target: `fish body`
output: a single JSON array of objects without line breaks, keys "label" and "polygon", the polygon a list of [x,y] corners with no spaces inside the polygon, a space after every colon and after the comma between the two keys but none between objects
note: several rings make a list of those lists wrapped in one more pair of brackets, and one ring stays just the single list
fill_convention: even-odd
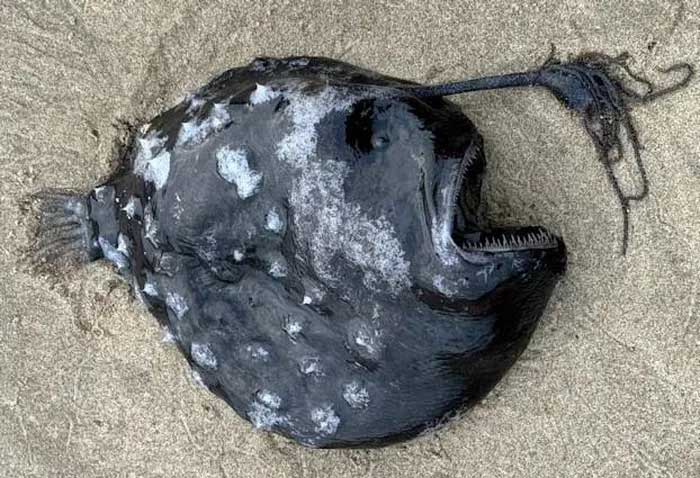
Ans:
[{"label": "fish body", "polygon": [[482,226],[480,192],[485,163],[481,135],[456,105],[440,97],[427,98],[413,93],[411,83],[324,58],[299,57],[283,59],[261,59],[224,73],[142,127],[131,142],[116,173],[85,196],[61,196],[52,203],[78,226],[75,232],[85,257],[111,261],[152,313],[166,327],[202,382],[256,428],[277,432],[310,447],[352,447],[379,446],[402,441],[439,426],[487,394],[522,353],[566,264],[566,251],[561,239],[541,228],[487,229]]}]

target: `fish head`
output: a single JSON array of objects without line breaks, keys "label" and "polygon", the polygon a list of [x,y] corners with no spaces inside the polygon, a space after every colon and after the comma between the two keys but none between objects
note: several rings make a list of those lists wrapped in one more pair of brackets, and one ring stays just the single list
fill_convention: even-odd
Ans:
[{"label": "fish head", "polygon": [[538,318],[558,280],[566,270],[567,257],[565,244],[560,237],[541,226],[495,226],[488,220],[482,195],[482,184],[485,177],[486,165],[482,138],[470,121],[461,113],[442,100],[434,100],[440,107],[424,104],[414,109],[427,131],[432,132],[432,162],[424,167],[424,185],[419,194],[424,205],[419,214],[429,230],[425,257],[431,260],[417,261],[423,268],[420,274],[424,283],[413,289],[434,308],[470,315],[492,315],[519,323],[530,323]]},{"label": "fish head", "polygon": [[374,217],[386,218],[400,243],[410,270],[412,292],[434,309],[473,315],[532,310],[529,316],[538,316],[558,279],[566,270],[566,248],[561,238],[541,227],[492,227],[485,216],[482,192],[485,164],[482,138],[470,120],[453,104],[441,99],[419,99],[408,96],[399,98],[371,98],[355,102],[346,115],[344,142],[353,151],[349,156],[352,163],[344,183],[346,197]]}]

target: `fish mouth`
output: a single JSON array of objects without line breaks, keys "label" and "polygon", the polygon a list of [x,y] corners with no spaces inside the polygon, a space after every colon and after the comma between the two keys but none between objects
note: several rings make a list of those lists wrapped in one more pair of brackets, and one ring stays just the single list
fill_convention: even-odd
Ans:
[{"label": "fish mouth", "polygon": [[489,225],[486,218],[484,202],[481,198],[481,185],[485,167],[482,149],[476,145],[469,149],[460,163],[452,178],[453,190],[451,203],[448,202],[448,215],[451,219],[451,240],[462,255],[471,255],[475,253],[490,253],[494,254],[523,251],[539,251],[564,248],[562,239],[542,226],[506,227]]},{"label": "fish mouth", "polygon": [[470,252],[490,252],[495,253],[504,252],[554,249],[559,247],[561,239],[544,228],[537,226],[510,228],[498,228],[487,231],[453,234],[453,239],[460,249]]}]

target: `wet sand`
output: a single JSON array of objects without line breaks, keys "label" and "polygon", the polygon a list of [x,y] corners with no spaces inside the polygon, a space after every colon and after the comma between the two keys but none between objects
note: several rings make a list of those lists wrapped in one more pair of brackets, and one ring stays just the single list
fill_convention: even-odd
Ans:
[{"label": "wet sand", "polygon": [[[455,98],[484,134],[489,165],[486,187],[492,218],[500,222],[543,224],[563,234],[570,252],[570,271],[557,290],[526,353],[486,400],[446,430],[407,444],[378,450],[328,451],[303,449],[281,438],[254,431],[219,400],[193,383],[186,362],[173,346],[162,342],[160,328],[106,264],[97,263],[56,276],[36,276],[24,268],[20,252],[28,240],[28,219],[20,210],[20,198],[44,187],[88,188],[110,172],[110,153],[118,121],[150,118],[214,75],[260,55],[312,54],[336,57],[389,74],[418,81],[433,82],[525,69],[544,62],[552,42],[563,56],[586,50],[632,53],[634,69],[662,82],[665,78],[654,69],[683,59],[700,67],[700,4],[696,2],[589,2],[566,0],[561,2],[391,1],[332,2],[103,2],[74,0],[58,2],[5,2],[0,23],[0,222],[3,226],[0,257],[0,468],[6,477],[162,477],[325,476],[423,477],[700,476],[700,254],[700,81],[694,81],[685,91],[634,110],[651,184],[650,198],[632,207],[630,252],[620,256],[621,218],[615,198],[580,123],[543,91],[522,90],[483,93]],[[635,174],[623,174],[626,189],[637,181]]]}]

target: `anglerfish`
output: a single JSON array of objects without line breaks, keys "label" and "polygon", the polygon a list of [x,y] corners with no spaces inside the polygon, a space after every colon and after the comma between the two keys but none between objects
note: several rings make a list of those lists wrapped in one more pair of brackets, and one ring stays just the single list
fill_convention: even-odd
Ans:
[{"label": "anglerfish", "polygon": [[[639,166],[639,145],[627,106],[652,99],[685,84],[693,71],[687,64],[671,68],[687,74],[675,87],[634,92],[621,81],[626,58],[589,53],[565,62],[551,60],[531,71],[438,85],[421,85],[322,57],[263,58],[225,72],[133,132],[122,150],[120,164],[110,177],[89,192],[53,191],[37,194],[40,214],[36,255],[44,262],[109,260],[170,334],[204,385],[258,429],[276,432],[309,447],[368,447],[400,442],[440,426],[485,396],[506,373],[526,347],[559,278],[565,273],[567,257],[563,239],[542,227],[493,226],[484,214],[480,189],[485,170],[484,143],[472,121],[446,96],[480,90],[511,87],[545,87],[581,119],[607,172],[623,150],[620,139],[626,130]],[[646,194],[623,195],[612,173],[608,174],[627,218],[628,204]]]}]

